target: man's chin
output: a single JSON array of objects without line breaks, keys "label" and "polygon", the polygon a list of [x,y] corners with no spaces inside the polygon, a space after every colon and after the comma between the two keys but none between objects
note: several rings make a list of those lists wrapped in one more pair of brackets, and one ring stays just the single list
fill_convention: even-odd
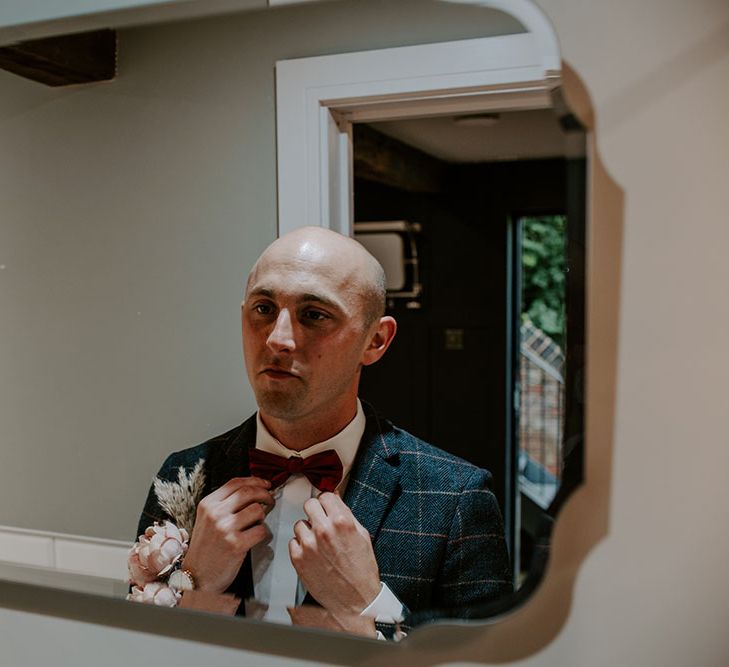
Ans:
[{"label": "man's chin", "polygon": [[299,418],[304,413],[303,406],[303,401],[294,397],[277,392],[259,392],[256,396],[258,407],[264,414],[273,418],[290,421]]}]

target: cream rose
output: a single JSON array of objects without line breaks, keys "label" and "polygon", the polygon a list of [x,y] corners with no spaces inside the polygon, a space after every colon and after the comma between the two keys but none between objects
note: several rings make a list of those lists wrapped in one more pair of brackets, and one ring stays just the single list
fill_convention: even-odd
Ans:
[{"label": "cream rose", "polygon": [[167,521],[162,525],[156,522],[145,531],[129,552],[128,563],[130,582],[142,588],[147,584],[167,574],[186,552],[189,536],[186,530],[177,528],[173,523]]},{"label": "cream rose", "polygon": [[173,607],[177,605],[181,595],[163,582],[157,581],[152,581],[142,587],[138,586],[134,586],[131,593],[127,595],[127,599],[133,601],[162,606]]}]

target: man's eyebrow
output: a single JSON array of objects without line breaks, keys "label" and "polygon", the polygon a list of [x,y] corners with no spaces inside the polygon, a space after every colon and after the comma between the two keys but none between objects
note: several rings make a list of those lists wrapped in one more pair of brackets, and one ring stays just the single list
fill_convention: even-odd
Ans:
[{"label": "man's eyebrow", "polygon": [[[296,301],[300,303],[318,303],[338,310],[342,310],[341,304],[335,300],[326,296],[319,294],[306,292],[297,296]],[[273,299],[277,296],[274,290],[264,287],[259,287],[251,290],[248,296],[261,296]]]},{"label": "man's eyebrow", "polygon": [[274,292],[268,288],[261,287],[249,290],[248,296],[263,296],[271,298],[275,297],[274,296]]},{"label": "man's eyebrow", "polygon": [[338,302],[325,296],[317,294],[311,293],[303,293],[296,301],[308,303],[312,302],[317,303],[334,308],[340,310],[341,306]]}]

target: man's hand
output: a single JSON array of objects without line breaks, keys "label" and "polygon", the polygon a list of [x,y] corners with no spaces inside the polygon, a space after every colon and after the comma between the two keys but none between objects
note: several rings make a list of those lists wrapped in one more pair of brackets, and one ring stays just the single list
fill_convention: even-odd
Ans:
[{"label": "man's hand", "polygon": [[289,551],[292,563],[305,587],[323,607],[334,614],[358,614],[374,600],[380,591],[380,577],[369,534],[339,497],[332,493],[323,493],[317,498],[312,498],[306,501],[304,508],[309,520],[298,521],[294,526],[295,537],[289,542]]},{"label": "man's hand", "polygon": [[363,617],[358,614],[351,615],[347,614],[334,614],[322,607],[311,605],[303,605],[303,606],[287,609],[293,625],[342,632],[373,638],[378,637],[374,619],[369,617]]},{"label": "man's hand", "polygon": [[251,548],[269,537],[269,532],[263,521],[268,511],[275,503],[269,490],[270,482],[254,477],[238,477],[230,480],[218,489],[201,500],[197,507],[196,518],[189,548],[182,567],[192,571],[198,590],[222,594],[233,581],[246,555]]},{"label": "man's hand", "polygon": [[189,590],[184,592],[177,606],[184,609],[191,609],[232,616],[235,614],[240,604],[241,600],[232,594],[226,593],[221,594],[197,590]]}]

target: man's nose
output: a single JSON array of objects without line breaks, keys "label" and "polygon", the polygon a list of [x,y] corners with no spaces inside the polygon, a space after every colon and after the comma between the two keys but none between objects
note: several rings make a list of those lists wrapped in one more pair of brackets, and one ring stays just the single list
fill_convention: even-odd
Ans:
[{"label": "man's nose", "polygon": [[280,309],[272,330],[266,342],[269,347],[275,352],[288,351],[293,351],[295,348],[294,333],[290,314],[288,309]]}]

